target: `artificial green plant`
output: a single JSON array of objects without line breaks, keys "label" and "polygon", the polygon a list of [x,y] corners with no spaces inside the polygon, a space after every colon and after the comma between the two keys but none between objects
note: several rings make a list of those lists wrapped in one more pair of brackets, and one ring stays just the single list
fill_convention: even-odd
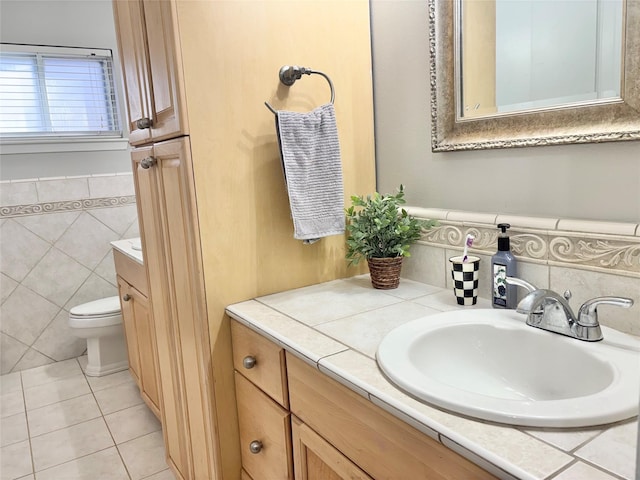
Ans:
[{"label": "artificial green plant", "polygon": [[366,197],[360,196],[351,196],[352,205],[346,210],[347,230],[348,234],[346,258],[350,265],[357,265],[361,258],[385,258],[403,256],[408,257],[410,245],[416,242],[420,238],[422,229],[429,229],[437,223],[433,220],[419,220],[408,214],[400,205],[405,204],[404,195],[404,188],[402,184],[395,195],[382,195],[377,192]]}]

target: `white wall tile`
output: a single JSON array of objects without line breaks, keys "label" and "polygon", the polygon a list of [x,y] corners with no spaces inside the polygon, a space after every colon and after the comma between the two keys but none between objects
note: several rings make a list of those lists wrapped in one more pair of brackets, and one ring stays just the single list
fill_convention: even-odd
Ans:
[{"label": "white wall tile", "polygon": [[2,242],[0,242],[0,271],[14,280],[19,282],[23,280],[49,249],[50,245],[45,241],[31,232],[14,220],[10,219],[3,223],[0,229],[0,238],[2,238]]},{"label": "white wall tile", "polygon": [[626,309],[614,306],[604,305],[598,307],[599,323],[621,331],[635,335],[640,335],[640,278],[634,278],[589,271],[558,267],[550,267],[550,288],[555,291],[561,293],[568,289],[572,292],[570,304],[576,313],[583,302],[601,296],[617,296],[633,298],[635,305]]},{"label": "white wall tile", "polygon": [[635,235],[636,224],[629,223],[607,222],[580,220],[566,219],[560,219],[556,228],[560,231],[573,231],[591,233],[609,234],[616,235]]},{"label": "white wall tile", "polygon": [[445,251],[441,248],[428,246],[423,244],[418,243],[411,246],[410,252],[411,256],[403,260],[402,277],[436,286],[442,288],[446,287],[446,277],[449,271],[445,269]]},{"label": "white wall tile", "polygon": [[63,252],[86,267],[92,270],[97,266],[111,248],[110,242],[119,238],[119,235],[89,214],[84,211],[79,217],[60,238],[55,244],[56,248]]},{"label": "white wall tile", "polygon": [[16,217],[14,220],[44,240],[50,243],[55,243],[60,237],[78,217],[81,212],[77,211],[72,211],[68,212],[60,212],[20,217]]},{"label": "white wall tile", "polygon": [[88,178],[89,189],[91,194],[91,198],[97,198],[135,195],[135,192],[132,173],[128,175],[98,176],[93,176]]},{"label": "white wall tile", "polygon": [[36,203],[38,200],[35,180],[26,182],[3,182],[0,186],[0,205],[3,206],[22,205]]},{"label": "white wall tile", "polygon": [[74,359],[83,353],[87,347],[86,339],[76,337],[72,331],[68,324],[69,318],[69,313],[65,310],[61,310],[51,323],[47,326],[39,337],[32,345],[32,349],[58,362],[69,359]]},{"label": "white wall tile", "polygon": [[106,226],[118,234],[118,236],[123,235],[131,225],[137,218],[137,210],[135,205],[125,205],[125,206],[95,209],[88,211],[89,214],[94,217]]},{"label": "white wall tile", "polygon": [[50,301],[61,307],[65,305],[72,296],[90,275],[91,271],[73,259],[56,248],[52,248],[24,280],[23,284],[41,295]]},{"label": "white wall tile", "polygon": [[38,202],[44,202],[73,201],[90,198],[87,178],[72,178],[70,179],[60,179],[44,180],[37,182]]},{"label": "white wall tile", "polygon": [[99,299],[118,295],[117,287],[110,283],[94,273],[93,272],[65,305],[65,310],[69,311],[74,307],[78,305]]},{"label": "white wall tile", "polygon": [[37,338],[48,324],[54,319],[60,309],[58,306],[29,289],[19,285],[2,305],[0,308],[0,315],[2,318],[1,331],[7,334],[27,345],[31,345]]},{"label": "white wall tile", "polygon": [[19,371],[32,368],[41,366],[53,363],[55,361],[48,357],[43,354],[30,347],[13,369],[13,371]]},{"label": "white wall tile", "polygon": [[3,273],[0,276],[0,303],[4,302],[8,297],[15,289],[18,285],[18,283]]}]

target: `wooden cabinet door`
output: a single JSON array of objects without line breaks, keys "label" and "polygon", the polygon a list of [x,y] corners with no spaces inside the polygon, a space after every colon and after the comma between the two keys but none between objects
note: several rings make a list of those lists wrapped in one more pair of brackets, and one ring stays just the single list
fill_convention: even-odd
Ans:
[{"label": "wooden cabinet door", "polygon": [[181,80],[182,65],[179,59],[180,51],[178,47],[174,27],[173,3],[168,0],[143,0],[149,71],[151,97],[150,101],[152,118],[151,133],[154,142],[176,137],[188,133],[186,126],[187,117],[184,111],[185,101],[182,95]]},{"label": "wooden cabinet door", "polygon": [[119,49],[124,80],[125,96],[128,114],[129,141],[134,146],[180,136],[187,133],[186,124],[186,116],[183,112],[185,101],[181,94],[181,67],[178,56],[177,40],[174,31],[172,4],[169,0],[114,0],[114,9]]},{"label": "wooden cabinet door", "polygon": [[161,410],[166,455],[171,468],[181,480],[192,478],[189,474],[189,455],[185,427],[186,423],[183,395],[180,386],[180,380],[174,368],[178,361],[174,348],[175,341],[169,313],[170,309],[168,294],[169,287],[166,272],[160,203],[160,192],[158,186],[158,169],[144,162],[156,162],[152,146],[135,149],[132,153],[133,169],[141,237],[145,254],[145,265],[147,272],[151,307],[156,333],[158,360],[158,369],[160,374]]},{"label": "wooden cabinet door", "polygon": [[160,401],[158,388],[157,369],[157,359],[155,333],[153,326],[153,320],[149,312],[148,299],[140,292],[132,286],[130,288],[130,294],[138,342],[138,350],[140,363],[139,368],[141,391],[144,400],[157,417],[160,418]]},{"label": "wooden cabinet door", "polygon": [[199,239],[189,142],[187,136],[182,138],[136,149],[132,155],[141,232],[149,283],[151,309],[155,327],[162,403],[162,415],[167,455],[174,470],[185,479],[215,478],[211,412],[212,398],[211,394],[210,349],[201,264]]},{"label": "wooden cabinet door", "polygon": [[122,318],[125,334],[128,354],[129,370],[139,387],[141,385],[140,366],[140,359],[138,345],[138,334],[136,329],[135,314],[133,307],[133,299],[131,295],[131,288],[129,284],[118,275],[117,280],[121,306]]},{"label": "wooden cabinet door", "polygon": [[368,475],[330,444],[297,418],[292,416],[293,451],[295,467],[295,480],[373,480]]},{"label": "wooden cabinet door", "polygon": [[243,469],[255,480],[293,480],[293,463],[291,453],[291,437],[290,414],[257,387],[236,371],[235,378],[241,453]]},{"label": "wooden cabinet door", "polygon": [[151,140],[151,128],[138,128],[139,122],[141,126],[147,120],[152,121],[151,96],[145,32],[143,6],[141,0],[113,0],[114,14],[123,79],[125,102],[127,109],[127,125],[129,132],[129,140],[132,145],[147,143]]}]

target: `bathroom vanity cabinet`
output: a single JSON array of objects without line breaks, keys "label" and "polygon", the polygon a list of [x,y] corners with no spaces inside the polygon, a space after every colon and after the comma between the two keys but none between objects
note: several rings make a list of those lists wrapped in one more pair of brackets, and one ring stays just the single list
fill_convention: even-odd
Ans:
[{"label": "bathroom vanity cabinet", "polygon": [[157,352],[154,323],[149,310],[147,281],[144,266],[116,250],[113,251],[121,307],[129,360],[129,370],[140,389],[142,398],[156,416],[160,419],[160,404],[158,388],[157,359]]},{"label": "bathroom vanity cabinet", "polygon": [[319,479],[424,478],[435,479],[491,479],[495,477],[438,442],[389,414],[359,395],[341,385],[269,340],[232,319],[232,338],[243,469],[252,480],[289,479],[304,480]]},{"label": "bathroom vanity cabinet", "polygon": [[[344,194],[372,192],[375,186],[369,9],[368,0],[328,3],[323,0],[300,2],[199,2],[176,0],[114,0],[114,13],[125,92],[140,231],[149,291],[149,305],[154,322],[158,357],[160,407],[167,460],[174,474],[181,480],[237,480],[242,474],[238,419],[232,363],[230,324],[224,308],[231,303],[257,296],[347,276],[344,236],[333,236],[309,247],[293,239],[293,229],[276,138],[274,116],[264,105],[308,111],[329,101],[330,91],[326,81],[316,74],[288,89],[279,83],[278,70],[288,62],[309,62],[308,67],[327,71],[336,87],[336,114],[343,158]],[[295,43],[290,40],[290,28],[304,18],[305,28],[297,30]]]},{"label": "bathroom vanity cabinet", "polygon": [[181,71],[178,67],[180,53],[176,44],[171,3],[167,1],[126,0],[114,2],[114,11],[118,35],[128,120],[129,140],[130,144],[136,146],[188,134],[186,123],[185,102],[179,77]]}]

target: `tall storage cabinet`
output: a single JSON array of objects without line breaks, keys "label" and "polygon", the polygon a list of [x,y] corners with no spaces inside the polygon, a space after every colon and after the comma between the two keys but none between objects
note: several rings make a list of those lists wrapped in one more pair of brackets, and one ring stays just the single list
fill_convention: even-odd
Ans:
[{"label": "tall storage cabinet", "polygon": [[[344,236],[329,237],[309,246],[293,239],[293,231],[272,114],[263,104],[268,101],[277,108],[307,111],[327,102],[331,92],[321,76],[306,77],[288,90],[278,83],[279,67],[296,63],[328,73],[336,86],[336,112],[342,153],[345,200],[352,194],[366,194],[375,190],[372,90],[368,0],[333,2],[310,0],[303,2],[227,2],[179,0],[113,0],[124,82],[141,235],[149,287],[149,300],[157,342],[161,413],[168,464],[182,480],[240,480],[242,469],[229,319],[224,312],[226,305],[257,296],[360,273],[346,268]],[[290,27],[303,21],[306,28],[298,29],[293,42]]]}]

